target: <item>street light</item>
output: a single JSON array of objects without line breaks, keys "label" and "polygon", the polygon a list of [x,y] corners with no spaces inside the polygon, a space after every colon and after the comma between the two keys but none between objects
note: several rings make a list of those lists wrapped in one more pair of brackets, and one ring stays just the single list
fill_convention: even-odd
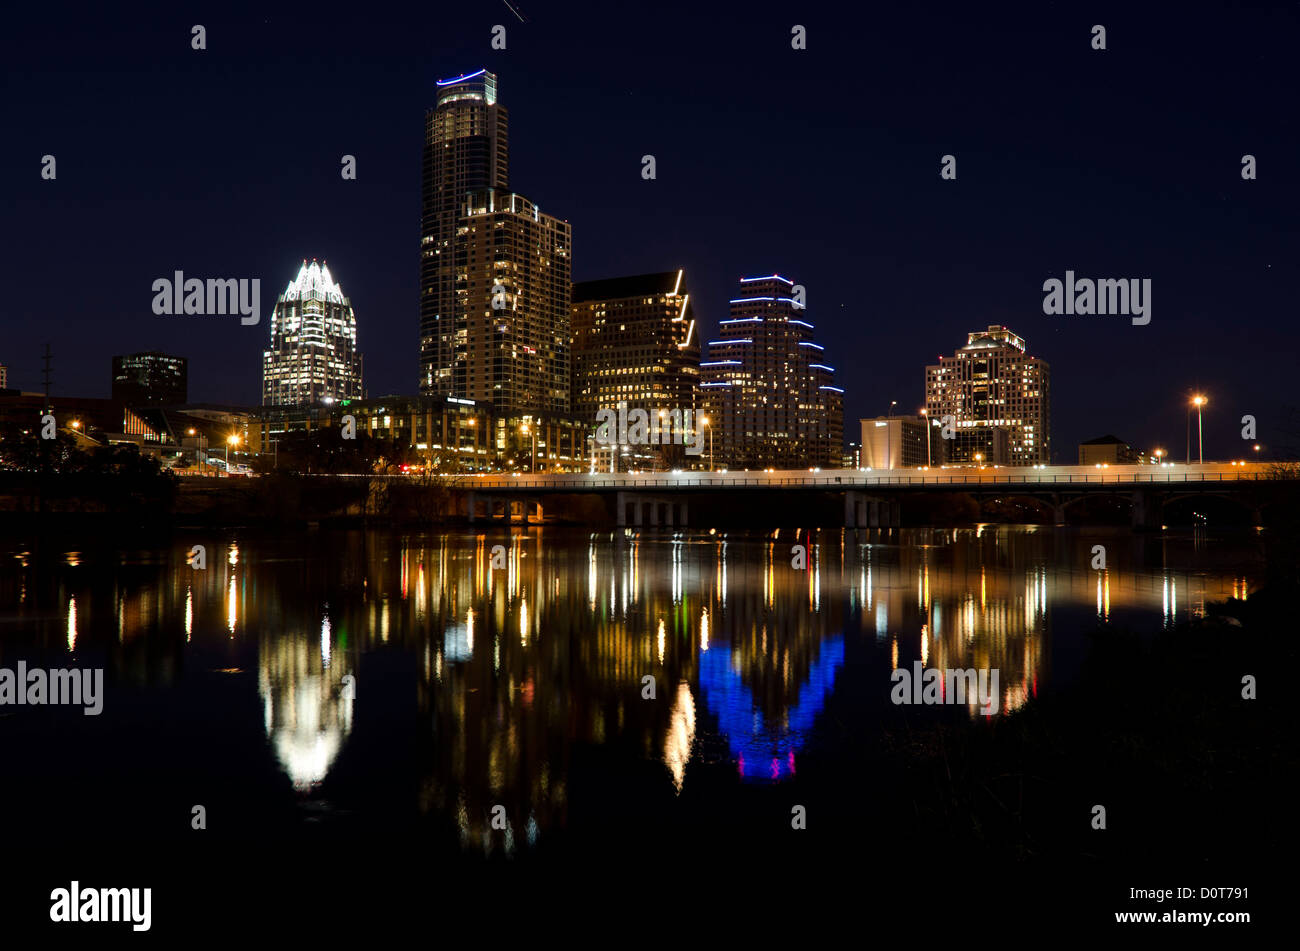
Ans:
[{"label": "street light", "polygon": [[530,472],[535,474],[536,438],[536,434],[528,424],[525,423],[521,425],[522,432],[525,436],[532,435],[532,451],[530,459]]},{"label": "street light", "polygon": [[1158,448],[1153,451],[1158,465],[1161,464],[1161,460],[1165,453],[1163,449]]},{"label": "street light", "polygon": [[1198,450],[1199,464],[1204,464],[1203,451],[1202,408],[1208,400],[1203,396],[1198,394],[1193,398],[1192,403],[1196,406],[1198,414]]},{"label": "street light", "polygon": [[710,419],[706,416],[701,416],[701,424],[709,430],[709,446],[710,466],[709,470],[712,474],[714,470],[713,441],[712,436],[712,429],[710,425]]},{"label": "street light", "polygon": [[983,454],[978,452],[973,455],[978,467],[982,463],[983,459]]},{"label": "street light", "polygon": [[928,410],[922,407],[919,411],[924,420],[926,431],[927,457],[927,469],[932,466],[931,449],[931,439],[930,422],[928,419]]},{"label": "street light", "polygon": [[228,476],[230,473],[230,462],[229,464],[230,447],[239,445],[240,438],[237,434],[233,434],[228,437],[226,442],[227,444],[225,453],[226,461],[226,471]]},{"label": "street light", "polygon": [[890,404],[889,410],[887,416],[891,419],[893,414],[893,409],[897,404],[898,400],[893,400]]}]

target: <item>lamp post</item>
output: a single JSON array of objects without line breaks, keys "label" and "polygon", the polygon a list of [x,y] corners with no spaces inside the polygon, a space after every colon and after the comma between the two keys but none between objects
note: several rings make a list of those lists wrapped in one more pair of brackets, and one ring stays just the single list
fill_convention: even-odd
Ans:
[{"label": "lamp post", "polygon": [[524,436],[532,435],[532,451],[530,457],[530,472],[535,474],[536,438],[536,432],[529,424],[525,423],[521,426]]},{"label": "lamp post", "polygon": [[227,438],[225,455],[226,467],[226,474],[230,476],[230,447],[238,445],[240,441],[238,434],[232,434]]},{"label": "lamp post", "polygon": [[1158,448],[1153,451],[1158,465],[1161,464],[1161,460],[1165,453],[1163,449]]},{"label": "lamp post", "polygon": [[1193,398],[1192,403],[1196,406],[1198,414],[1198,464],[1204,464],[1203,451],[1202,409],[1207,400],[1204,396],[1198,394]]},{"label": "lamp post", "polygon": [[714,470],[713,439],[712,435],[713,431],[708,416],[701,416],[701,424],[707,428],[709,433],[709,470],[712,474]]},{"label": "lamp post", "polygon": [[925,408],[920,408],[920,414],[924,420],[926,431],[927,457],[927,469],[932,466],[931,447],[931,439],[930,422],[928,418],[928,410]]}]

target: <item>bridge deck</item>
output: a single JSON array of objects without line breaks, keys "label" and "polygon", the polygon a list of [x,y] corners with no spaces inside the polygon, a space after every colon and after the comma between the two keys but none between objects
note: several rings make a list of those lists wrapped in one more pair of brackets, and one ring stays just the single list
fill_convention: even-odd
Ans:
[{"label": "bridge deck", "polygon": [[[886,470],[847,470],[843,469],[716,472],[685,471],[662,473],[463,474],[434,477],[466,490],[549,492],[580,492],[643,489],[656,491],[746,489],[862,490],[897,488],[952,490],[1004,487],[1077,489],[1166,484],[1175,487],[1204,486],[1269,479],[1268,464],[1257,463],[1199,465],[1127,466],[1007,467]],[[406,480],[424,478],[417,473],[387,477]]]}]

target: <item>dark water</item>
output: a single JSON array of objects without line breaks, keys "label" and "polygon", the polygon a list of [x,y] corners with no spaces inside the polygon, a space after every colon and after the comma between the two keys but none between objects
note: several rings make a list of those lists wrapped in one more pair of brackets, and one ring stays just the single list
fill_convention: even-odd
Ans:
[{"label": "dark water", "polygon": [[[1258,538],[986,526],[978,529],[811,534],[811,570],[792,569],[792,544],[809,544],[807,534],[599,533],[548,529],[420,535],[337,529],[278,537],[252,530],[179,536],[163,548],[122,547],[109,537],[55,545],[10,544],[0,555],[0,665],[103,666],[107,691],[102,716],[86,718],[79,708],[6,707],[0,716],[6,777],[1,797],[15,834],[44,842],[114,840],[145,849],[191,837],[194,806],[202,804],[213,839],[254,842],[270,856],[303,836],[401,843],[431,862],[561,853],[577,842],[634,850],[675,829],[722,842],[789,830],[792,804],[807,805],[810,827],[857,808],[875,784],[857,740],[892,712],[889,672],[896,667],[997,668],[999,717],[1011,717],[1028,699],[1071,683],[1085,659],[1087,632],[1106,620],[1147,636],[1205,612],[1206,603],[1252,592],[1262,569]],[[910,707],[914,718],[981,717],[974,700],[964,706]],[[191,544],[207,549],[203,571],[186,564]],[[1092,569],[1097,544],[1105,547],[1107,570]],[[90,811],[101,821],[68,823]]]}]

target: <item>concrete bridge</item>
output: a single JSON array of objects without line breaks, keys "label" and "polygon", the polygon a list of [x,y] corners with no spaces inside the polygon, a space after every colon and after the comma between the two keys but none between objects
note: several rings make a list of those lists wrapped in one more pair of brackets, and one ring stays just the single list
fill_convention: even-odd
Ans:
[{"label": "concrete bridge", "polygon": [[909,494],[961,492],[978,497],[1030,498],[1051,506],[1057,524],[1065,524],[1068,508],[1086,499],[1102,496],[1120,497],[1130,503],[1134,529],[1159,529],[1165,505],[1186,498],[1223,497],[1249,508],[1259,524],[1255,487],[1271,479],[1267,463],[1190,464],[1039,467],[964,467],[903,470],[781,470],[733,472],[506,474],[473,474],[442,476],[467,497],[466,511],[472,522],[479,518],[540,521],[544,497],[556,494],[613,495],[618,526],[680,527],[689,525],[691,503],[717,493],[769,493],[774,490],[796,493],[833,493],[843,496],[845,528],[889,527],[899,525],[902,499]]}]

